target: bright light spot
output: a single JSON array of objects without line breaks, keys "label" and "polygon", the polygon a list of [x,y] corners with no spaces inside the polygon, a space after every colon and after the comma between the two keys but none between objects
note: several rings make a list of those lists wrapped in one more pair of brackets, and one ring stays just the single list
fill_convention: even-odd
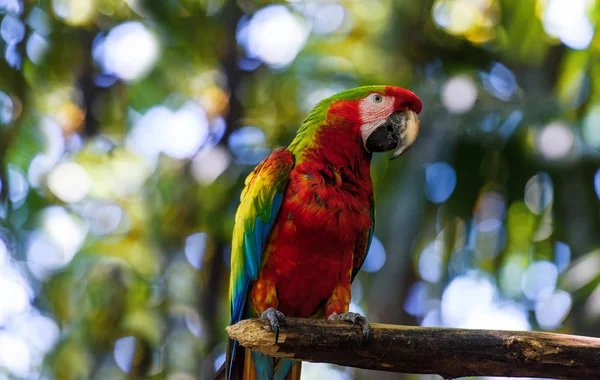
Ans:
[{"label": "bright light spot", "polygon": [[491,281],[488,275],[479,275],[475,272],[471,272],[466,275],[455,278],[444,291],[441,301],[441,313],[443,325],[448,327],[480,329],[521,330],[528,330],[530,327],[525,310],[512,303],[498,303],[496,286]]},{"label": "bright light spot", "polygon": [[27,252],[27,264],[32,273],[39,279],[42,280],[46,278],[50,273],[62,267],[65,263],[64,257],[58,250],[46,234],[36,232],[30,237]]},{"label": "bright light spot", "polygon": [[90,224],[90,232],[97,236],[106,235],[115,230],[121,222],[124,214],[122,209],[118,204],[107,202],[100,201],[96,202],[93,202],[86,206],[85,215]]},{"label": "bright light spot", "polygon": [[404,307],[407,313],[414,316],[421,316],[425,314],[426,310],[425,305],[429,298],[429,289],[427,283],[420,281],[414,283],[409,290],[408,295],[405,302]]},{"label": "bright light spot", "polygon": [[7,13],[11,13],[19,15],[22,13],[23,9],[22,5],[20,0],[0,0],[0,11]]},{"label": "bright light spot", "polygon": [[568,266],[570,262],[571,258],[571,251],[569,245],[560,241],[556,241],[555,246],[555,262],[559,273],[563,272]]},{"label": "bright light spot", "polygon": [[15,43],[11,44],[7,44],[7,45],[4,51],[5,53],[5,58],[10,67],[20,69],[21,63],[21,56],[19,52],[17,50],[17,45],[18,44]]},{"label": "bright light spot", "polygon": [[504,197],[500,194],[496,192],[485,192],[480,197],[478,201],[478,206],[476,210],[475,217],[477,224],[477,229],[481,232],[497,232],[502,226],[506,211],[506,205]]},{"label": "bright light spot", "polygon": [[203,232],[199,232],[191,235],[186,238],[185,247],[184,249],[185,255],[188,261],[194,268],[198,269],[202,269],[203,265],[203,259],[205,252],[208,238],[207,234]]},{"label": "bright light spot", "polygon": [[455,327],[461,328],[484,329],[513,330],[529,330],[531,327],[527,317],[527,312],[515,304],[510,303],[501,305],[494,304],[488,309],[477,309],[465,320],[463,324]]},{"label": "bright light spot", "polygon": [[133,336],[128,336],[119,339],[115,342],[114,347],[114,357],[118,367],[125,373],[130,373],[133,359],[135,354],[136,338]]},{"label": "bright light spot", "polygon": [[525,193],[524,197],[526,205],[531,212],[537,215],[541,214],[553,204],[553,185],[549,175],[545,173],[538,173],[528,180],[525,187]]},{"label": "bright light spot", "polygon": [[479,127],[482,131],[488,133],[494,131],[498,126],[499,122],[499,118],[497,114],[492,112],[488,114],[486,115],[488,116],[484,116]]},{"label": "bright light spot", "polygon": [[[225,80],[221,77],[224,73],[214,70],[203,74],[199,74],[188,79],[189,83],[188,85],[192,92],[199,95],[196,99],[197,103],[205,109],[210,119],[212,117],[210,129],[219,129],[226,126],[225,120],[219,115],[225,113],[230,101],[230,95],[221,86]],[[168,97],[173,98],[182,95],[178,94],[172,94]]]},{"label": "bright light spot", "polygon": [[548,238],[553,232],[554,227],[553,226],[553,217],[552,213],[548,212],[544,213],[541,219],[537,225],[537,229],[534,234],[532,238],[533,241],[536,242],[542,241]]},{"label": "bright light spot", "polygon": [[375,236],[373,236],[372,242],[366,257],[363,263],[361,270],[368,272],[377,272],[382,268],[385,263],[386,259],[386,254],[385,249],[383,245],[379,239]]},{"label": "bright light spot", "polygon": [[12,165],[9,165],[8,175],[9,185],[9,197],[11,201],[15,204],[22,202],[27,197],[29,190],[29,186],[25,177],[21,170],[16,167]]},{"label": "bright light spot", "polygon": [[44,151],[34,157],[29,167],[27,177],[29,182],[32,187],[37,188],[41,187],[44,183],[44,176],[50,171],[63,155],[65,148],[65,144],[62,130],[57,122],[53,119],[47,116],[42,118],[40,126],[40,130],[45,143]]},{"label": "bright light spot", "polygon": [[570,311],[572,304],[572,299],[570,294],[564,291],[558,290],[547,297],[536,302],[535,309],[535,316],[540,326],[544,329],[557,329]]},{"label": "bright light spot", "polygon": [[98,87],[107,88],[113,85],[119,79],[114,76],[109,74],[98,74],[94,76],[94,82]]},{"label": "bright light spot", "polygon": [[8,258],[9,256],[9,252],[5,242],[3,241],[5,240],[0,239],[0,268]]},{"label": "bright light spot", "polygon": [[59,340],[60,336],[60,330],[57,324],[53,319],[44,316],[29,313],[27,315],[12,319],[10,327],[11,330],[19,332],[20,335],[24,337],[30,347],[45,353],[51,350]]},{"label": "bright light spot", "polygon": [[99,135],[89,139],[88,146],[91,153],[99,155],[109,155],[112,153],[116,153],[116,144],[112,140],[107,137]]},{"label": "bright light spot", "polygon": [[123,197],[136,196],[148,177],[151,173],[151,168],[149,162],[136,155],[128,154],[127,152],[123,152],[117,156],[113,155],[110,167],[112,178],[112,191],[119,197]]},{"label": "bright light spot", "polygon": [[497,223],[497,220],[493,219],[488,219],[477,225],[476,242],[476,247],[481,256],[487,258],[492,258],[497,256],[503,249],[506,243],[506,231],[501,223]]},{"label": "bright light spot", "polygon": [[573,49],[586,49],[591,43],[594,31],[587,14],[587,9],[592,8],[595,0],[549,0],[543,16],[543,25],[546,32],[550,35],[559,38],[564,44]]},{"label": "bright light spot", "polygon": [[248,164],[255,164],[261,161],[268,154],[268,150],[265,148],[266,142],[265,133],[259,128],[252,126],[246,126],[233,131],[229,137],[228,144],[232,152],[238,157],[241,162]]},{"label": "bright light spot", "polygon": [[466,32],[473,27],[475,20],[475,10],[465,1],[449,1],[439,0],[435,2],[432,11],[434,20],[438,26],[445,29],[452,34],[461,34]]},{"label": "bright light spot", "polygon": [[5,56],[8,63],[13,67],[19,67],[21,60],[21,58],[16,48],[17,44],[24,38],[25,32],[25,26],[19,18],[12,14],[9,13],[4,16],[0,26],[0,34],[6,43]]},{"label": "bright light spot", "polygon": [[600,250],[596,250],[585,255],[573,263],[570,268],[565,274],[565,284],[569,291],[576,291],[589,283],[596,278],[598,273],[600,273]]},{"label": "bright light spot", "polygon": [[446,32],[453,35],[461,35],[470,41],[479,44],[492,40],[495,36],[495,27],[498,20],[500,11],[497,2],[493,0],[436,0],[433,5],[432,10],[432,16],[435,23]]},{"label": "bright light spot", "polygon": [[151,16],[145,8],[143,4],[144,0],[125,0],[125,2],[129,7],[132,10],[139,15],[145,18],[150,18]]},{"label": "bright light spot", "polygon": [[334,32],[341,26],[344,19],[345,9],[340,3],[331,3],[323,5],[319,4],[313,13],[312,22],[313,20],[312,29],[312,33],[319,35],[326,35]]},{"label": "bright light spot", "polygon": [[26,45],[26,50],[27,54],[31,61],[35,64],[39,64],[42,60],[49,47],[48,41],[43,37],[36,33],[33,33],[29,38]]},{"label": "bright light spot", "polygon": [[0,289],[2,290],[0,293],[0,326],[4,325],[9,317],[25,312],[30,308],[30,301],[33,295],[31,289],[26,281],[20,273],[8,265],[3,265],[0,269]]},{"label": "bright light spot", "polygon": [[14,103],[11,97],[4,92],[0,91],[0,123],[4,124],[8,124],[12,121],[13,117],[14,109]]},{"label": "bright light spot", "polygon": [[521,281],[521,287],[525,295],[532,300],[538,300],[546,298],[554,292],[558,277],[558,271],[556,265],[548,261],[543,260],[534,262],[527,268],[523,274]]},{"label": "bright light spot", "polygon": [[515,110],[509,115],[503,123],[496,131],[496,132],[506,140],[510,137],[523,118],[523,112],[520,110]]},{"label": "bright light spot", "polygon": [[586,116],[583,121],[582,128],[582,136],[586,143],[595,148],[600,148],[600,128],[598,127],[600,124],[600,105],[594,105]]},{"label": "bright light spot", "polygon": [[136,122],[132,131],[127,139],[127,145],[133,151],[144,155],[153,160],[161,151],[177,160],[191,157],[198,151],[207,138],[209,133],[207,116],[203,109],[189,100],[182,108],[175,112],[162,105],[151,108]]},{"label": "bright light spot", "polygon": [[596,286],[594,290],[587,298],[585,305],[585,312],[587,316],[598,316],[600,313],[600,286]]},{"label": "bright light spot", "polygon": [[549,159],[559,159],[568,155],[573,148],[575,141],[574,132],[564,123],[555,121],[545,126],[538,135],[538,145],[539,149],[544,156]]},{"label": "bright light spot", "polygon": [[32,187],[36,188],[40,187],[45,176],[53,167],[53,166],[46,156],[42,154],[37,154],[33,159],[30,164],[28,171],[28,180]]},{"label": "bright light spot", "polygon": [[263,8],[256,12],[247,25],[243,25],[238,31],[238,39],[246,48],[250,57],[257,57],[269,65],[276,68],[280,68],[290,64],[301,50],[309,34],[309,30],[299,16],[292,14],[287,7],[280,5],[271,5]]},{"label": "bright light spot", "polygon": [[363,295],[363,289],[362,284],[359,278],[355,278],[351,285],[351,299],[357,302],[362,299]]},{"label": "bright light spot", "polygon": [[214,371],[218,371],[225,361],[226,359],[226,353],[224,352],[215,358],[214,363]]},{"label": "bright light spot", "polygon": [[165,154],[177,159],[182,159],[190,157],[197,152],[208,136],[208,122],[205,111],[195,104],[188,102],[179,110],[172,115],[167,126],[163,129],[163,133],[161,137],[163,140],[163,150]]},{"label": "bright light spot", "polygon": [[105,40],[97,45],[95,55],[103,65],[106,72],[117,76],[126,81],[132,81],[144,77],[152,71],[159,57],[160,51],[159,43],[156,37],[141,22],[135,21],[126,21],[114,27],[108,34]]},{"label": "bright light spot", "polygon": [[192,165],[192,173],[197,182],[204,184],[209,184],[213,182],[228,168],[231,163],[231,158],[229,152],[224,147],[216,146],[207,150],[202,150],[199,154],[195,156]]},{"label": "bright light spot", "polygon": [[301,380],[318,380],[322,379],[335,380],[351,380],[353,377],[349,374],[337,369],[333,368],[329,365],[325,363],[302,362]]},{"label": "bright light spot", "polygon": [[52,164],[56,163],[62,156],[64,152],[64,144],[63,131],[57,121],[49,117],[44,117],[41,122],[40,128],[45,141],[45,147],[43,154],[50,160]]},{"label": "bright light spot", "polygon": [[519,254],[514,254],[509,257],[505,264],[500,270],[499,280],[503,291],[507,297],[516,298],[522,293],[521,283],[523,276],[525,270],[523,260]]},{"label": "bright light spot", "polygon": [[255,70],[260,66],[262,62],[260,59],[256,58],[250,58],[244,57],[240,59],[239,58],[238,65],[242,71],[251,71]]},{"label": "bright light spot", "polygon": [[[84,123],[85,119],[85,111],[77,105],[70,101],[66,102],[68,103],[61,104],[59,108],[54,113],[55,118],[59,123],[65,132],[65,134],[70,134],[77,131],[80,126]],[[67,142],[67,146],[72,145],[78,146],[72,142]],[[66,136],[66,139],[71,140],[71,136]]]},{"label": "bright light spot", "polygon": [[441,203],[447,200],[455,189],[457,180],[455,171],[450,165],[444,162],[437,162],[426,166],[425,173],[425,192],[428,199],[435,203]]},{"label": "bright light spot", "polygon": [[91,186],[91,181],[85,170],[78,164],[74,162],[66,162],[55,167],[55,169],[48,175],[48,186],[52,192],[61,200],[68,203],[73,203],[81,201],[89,193]]},{"label": "bright light spot", "polygon": [[335,86],[333,87],[327,87],[319,88],[312,90],[306,94],[300,94],[300,100],[302,109],[307,113],[311,111],[316,104],[322,100],[331,96],[345,89],[340,86]]},{"label": "bright light spot", "polygon": [[68,24],[75,25],[81,25],[85,24],[93,18],[95,11],[95,0],[53,0],[53,6],[55,14],[59,17],[65,20]]},{"label": "bright light spot", "polygon": [[218,116],[211,120],[209,128],[210,132],[205,147],[213,147],[219,143],[225,135],[227,128],[226,121],[222,117]]},{"label": "bright light spot", "polygon": [[132,129],[126,139],[126,145],[130,151],[146,156],[149,160],[154,161],[162,150],[163,145],[162,134],[164,127],[168,125],[173,112],[162,104],[151,108],[141,117],[135,121]]},{"label": "bright light spot", "polygon": [[509,101],[517,88],[517,83],[514,74],[505,66],[499,63],[495,63],[489,73],[489,75],[485,75],[483,83],[487,91],[498,98],[505,101]]},{"label": "bright light spot", "polygon": [[451,281],[444,291],[441,300],[441,309],[444,325],[451,327],[455,327],[462,326],[472,313],[478,310],[490,308],[496,293],[496,287],[485,277],[479,276],[470,273],[466,275],[457,277]]},{"label": "bright light spot", "polygon": [[441,312],[438,307],[433,309],[429,310],[425,315],[420,324],[424,327],[443,327]]},{"label": "bright light spot", "polygon": [[442,103],[447,110],[452,113],[461,114],[470,110],[474,105],[477,98],[478,92],[476,85],[470,77],[465,75],[458,75],[448,80],[444,85],[441,92],[441,99]]},{"label": "bright light spot", "polygon": [[42,223],[43,229],[47,234],[50,239],[62,253],[62,260],[63,264],[68,263],[78,251],[83,243],[86,236],[88,227],[83,223],[67,212],[64,208],[57,206],[53,206],[46,208],[43,212]]},{"label": "bright light spot", "polygon": [[426,281],[433,283],[440,281],[443,270],[443,241],[439,238],[430,243],[424,248],[419,257],[418,266],[420,276]]},{"label": "bright light spot", "polygon": [[4,40],[8,44],[12,44],[20,42],[24,38],[25,34],[25,26],[21,20],[15,16],[11,14],[4,15],[4,17],[0,25],[0,34]]},{"label": "bright light spot", "polygon": [[351,301],[349,307],[349,312],[352,312],[360,314],[364,316],[367,316],[364,309],[356,302],[355,301]]},{"label": "bright light spot", "polygon": [[[27,22],[31,27],[36,34],[43,36],[48,36],[51,31],[51,24],[50,19],[47,13],[38,7],[33,7],[27,19]],[[0,0],[1,4],[3,0]]]},{"label": "bright light spot", "polygon": [[465,224],[459,225],[460,231],[464,231],[465,234],[459,232],[462,237],[456,237],[459,239],[463,240],[466,245],[465,247],[455,250],[451,255],[448,261],[447,268],[449,277],[453,278],[460,275],[464,275],[465,273],[473,268],[479,267],[482,259],[482,256],[480,251],[474,248],[467,248],[473,245],[478,232],[474,229],[470,228],[469,236],[466,237]]},{"label": "bright light spot", "polygon": [[19,377],[25,378],[30,369],[31,363],[31,355],[26,343],[22,338],[8,331],[0,331],[0,365],[6,368]]},{"label": "bright light spot", "polygon": [[594,178],[594,188],[597,196],[600,200],[600,167],[596,172]]},{"label": "bright light spot", "polygon": [[190,309],[190,310],[185,312],[185,318],[186,326],[191,333],[197,337],[203,337],[205,334],[202,322],[198,313],[194,310]]}]

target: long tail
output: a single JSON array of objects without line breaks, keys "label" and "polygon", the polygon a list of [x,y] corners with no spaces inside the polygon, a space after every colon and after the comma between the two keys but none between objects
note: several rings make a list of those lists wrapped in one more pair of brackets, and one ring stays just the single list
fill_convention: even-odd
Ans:
[{"label": "long tail", "polygon": [[[227,357],[224,366],[227,380],[300,380],[301,372],[301,361],[297,361],[289,359],[283,359],[275,358],[256,352],[254,352],[241,346],[235,341],[229,339],[227,346]],[[223,367],[217,372],[223,375]],[[217,379],[224,378],[217,375]]]}]

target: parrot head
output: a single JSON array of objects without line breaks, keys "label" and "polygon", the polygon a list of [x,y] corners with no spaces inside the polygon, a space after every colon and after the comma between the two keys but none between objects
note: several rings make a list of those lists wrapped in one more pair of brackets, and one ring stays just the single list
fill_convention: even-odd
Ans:
[{"label": "parrot head", "polygon": [[359,133],[364,148],[368,153],[393,151],[392,159],[396,158],[409,149],[416,139],[419,131],[419,120],[417,114],[421,113],[422,105],[421,100],[412,92],[396,86],[364,86],[341,92],[327,99],[328,106],[326,117],[328,125],[342,125],[351,126],[351,133]]}]

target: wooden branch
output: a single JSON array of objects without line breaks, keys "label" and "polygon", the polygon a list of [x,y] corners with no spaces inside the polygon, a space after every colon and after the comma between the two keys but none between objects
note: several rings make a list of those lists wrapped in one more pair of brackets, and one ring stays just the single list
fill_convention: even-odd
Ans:
[{"label": "wooden branch", "polygon": [[359,327],[350,328],[349,324],[322,320],[288,318],[286,326],[281,328],[278,344],[274,344],[275,334],[270,331],[268,322],[257,319],[244,320],[227,328],[229,335],[245,347],[276,357],[284,357],[313,362],[324,362],[354,367],[387,371],[426,374],[438,374],[448,379],[466,376],[497,376],[566,379],[600,379],[600,339],[587,337],[539,332],[412,327],[371,323],[373,336],[368,344],[361,346],[362,336]]}]

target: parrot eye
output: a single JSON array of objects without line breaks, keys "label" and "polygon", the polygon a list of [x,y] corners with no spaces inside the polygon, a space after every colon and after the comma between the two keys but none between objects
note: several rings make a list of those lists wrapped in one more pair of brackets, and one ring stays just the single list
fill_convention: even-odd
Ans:
[{"label": "parrot eye", "polygon": [[372,100],[376,103],[381,103],[383,100],[382,96],[378,94],[373,94],[372,96]]}]

